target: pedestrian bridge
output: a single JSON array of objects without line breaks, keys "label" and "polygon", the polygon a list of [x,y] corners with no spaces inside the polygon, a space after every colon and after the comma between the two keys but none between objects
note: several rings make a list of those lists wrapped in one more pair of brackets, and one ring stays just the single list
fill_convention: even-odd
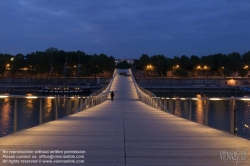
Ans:
[{"label": "pedestrian bridge", "polygon": [[[204,165],[209,166],[250,165],[250,141],[246,139],[193,122],[176,116],[164,111],[164,104],[159,106],[159,101],[147,99],[145,94],[138,88],[134,82],[133,77],[115,75],[111,86],[101,94],[108,93],[109,90],[114,91],[115,96],[113,102],[109,98],[104,102],[88,109],[83,105],[78,113],[53,121],[9,135],[0,138],[0,165],[12,165],[9,160],[19,160],[19,163],[14,165],[37,165],[37,163],[31,164],[21,163],[20,158],[27,160],[29,159],[39,163],[43,161],[48,160],[45,165],[77,165],[72,163],[73,161],[84,162],[78,165],[94,166],[180,166],[196,166],[200,166]],[[79,153],[78,161],[74,158],[70,161],[68,161],[63,164],[49,163],[49,161],[62,160],[63,156],[68,154],[74,155]],[[54,155],[61,155],[58,160]],[[148,105],[156,105],[157,109]],[[142,94],[138,99],[138,93]],[[51,158],[46,158],[49,154]],[[10,157],[14,155],[15,159]],[[129,73],[129,69],[125,72]],[[145,103],[141,102],[142,99]]]}]

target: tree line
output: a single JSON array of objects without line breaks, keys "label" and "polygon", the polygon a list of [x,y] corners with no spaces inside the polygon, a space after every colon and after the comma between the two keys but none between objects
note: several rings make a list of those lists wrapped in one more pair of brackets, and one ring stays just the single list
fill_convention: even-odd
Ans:
[{"label": "tree line", "polygon": [[221,53],[203,56],[199,57],[200,56],[193,55],[189,57],[185,55],[179,56],[181,57],[175,56],[172,58],[165,57],[164,55],[156,55],[150,56],[146,54],[142,54],[139,59],[134,59],[134,64],[130,65],[124,61],[119,64],[118,63],[118,67],[129,68],[127,67],[135,68],[138,70],[143,70],[146,72],[152,71],[157,76],[167,76],[167,71],[171,71],[174,76],[182,77],[193,76],[202,76],[200,75],[206,76],[210,75],[211,76],[221,76],[228,77],[232,76],[237,72],[240,76],[244,77],[248,72],[250,68],[250,51],[249,51],[241,55],[241,54],[237,52],[233,52],[228,54],[221,54]]},{"label": "tree line", "polygon": [[133,64],[128,64],[125,60],[115,65],[115,58],[112,56],[108,56],[105,54],[100,54],[88,55],[81,51],[77,51],[67,52],[63,50],[59,50],[56,48],[52,47],[42,51],[37,51],[25,55],[21,54],[13,55],[0,53],[0,76],[4,78],[4,73],[8,70],[12,77],[20,76],[24,69],[26,70],[30,77],[48,77],[52,76],[57,77],[61,77],[65,76],[70,77],[78,76],[82,77],[89,76],[96,76],[104,71],[109,71],[111,76],[113,72],[114,68],[130,68],[139,70],[143,70],[146,72],[153,72],[155,76],[167,76],[167,71],[171,71],[174,76],[183,77],[191,76],[200,75],[204,75],[223,76],[228,77],[233,76],[236,72],[244,78],[250,69],[250,51],[243,54],[237,52],[233,52],[228,54],[220,54],[222,53],[202,56],[201,57],[194,55],[189,57],[185,55],[180,56],[174,56],[172,59],[163,55],[156,55],[150,56],[146,54],[142,54],[139,59],[135,59]]},{"label": "tree line", "polygon": [[96,55],[98,54],[90,55],[86,54],[81,51],[77,51],[67,52],[63,50],[59,50],[56,48],[51,47],[43,51],[38,51],[30,53],[25,55],[21,54],[14,55],[6,54],[0,54],[0,74],[3,78],[6,71],[8,69],[12,77],[19,75],[25,70],[32,77],[47,77],[47,78],[51,76],[56,77],[61,77],[65,76],[70,77],[78,76],[82,77],[87,76],[96,76],[104,71],[109,71],[111,75],[115,67],[115,58],[112,56],[108,56],[104,54]]}]

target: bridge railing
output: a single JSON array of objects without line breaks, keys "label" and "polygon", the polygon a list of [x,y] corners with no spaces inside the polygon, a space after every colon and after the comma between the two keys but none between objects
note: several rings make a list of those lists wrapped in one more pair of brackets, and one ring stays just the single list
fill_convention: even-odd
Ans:
[{"label": "bridge railing", "polygon": [[[0,137],[19,131],[58,119],[95,106],[107,100],[109,93],[111,84],[112,86],[113,79],[116,75],[116,69],[113,76],[113,77],[107,86],[103,87],[102,89],[97,92],[92,93],[90,96],[82,97],[69,97],[61,96],[63,97],[45,96],[34,96],[12,95],[0,95]],[[107,93],[101,93],[107,88]]]},{"label": "bridge railing", "polygon": [[[233,134],[245,138],[250,139],[250,97],[241,97],[207,98],[173,98],[157,97],[150,92],[140,87],[136,82],[131,72],[131,76],[135,84],[138,96],[141,101],[151,106],[167,112],[179,117],[187,119],[210,127]],[[142,92],[148,95],[143,95],[141,92]]]},{"label": "bridge railing", "polygon": [[132,73],[131,69],[129,69],[129,72],[134,83],[136,90],[139,100],[148,105],[161,110],[164,111],[169,112],[159,98],[149,91],[143,88],[139,85],[137,83]]},{"label": "bridge railing", "polygon": [[115,69],[112,77],[110,81],[107,85],[104,86],[100,89],[92,93],[90,96],[97,96],[98,95],[108,88],[108,93],[110,90],[110,88],[112,84],[114,78],[117,74],[117,69]]},{"label": "bridge railing", "polygon": [[82,111],[97,105],[103,102],[108,98],[108,94],[104,95],[93,96],[81,97],[56,97],[34,96],[26,96],[8,95],[4,95],[0,96],[0,137],[6,135],[22,130],[32,127],[68,116],[77,112]]},{"label": "bridge railing", "polygon": [[[117,74],[117,69],[115,69],[112,77],[110,81],[106,86],[99,90],[93,93],[88,97],[87,97],[85,102],[80,105],[80,107],[75,111],[77,112],[82,111],[97,105],[103,102],[108,98],[110,90],[111,87],[114,79]],[[107,90],[106,93],[103,93],[101,92],[105,92],[103,91]]]},{"label": "bridge railing", "polygon": [[0,136],[3,136],[41,124],[54,120],[73,114],[78,107],[86,100],[86,97],[55,97],[33,96],[9,95],[1,95],[0,98]]}]

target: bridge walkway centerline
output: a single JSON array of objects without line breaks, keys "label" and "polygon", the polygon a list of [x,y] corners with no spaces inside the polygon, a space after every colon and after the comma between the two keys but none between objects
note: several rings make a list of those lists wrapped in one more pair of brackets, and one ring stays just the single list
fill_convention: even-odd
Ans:
[{"label": "bridge walkway centerline", "polygon": [[[249,140],[237,137],[178,117],[148,106],[138,100],[135,88],[131,77],[121,76],[115,76],[111,89],[115,94],[114,101],[108,100],[101,104],[86,110],[58,120],[25,130],[0,138],[0,153],[4,150],[81,150],[86,151],[83,165],[90,166],[107,166],[111,165],[122,166],[126,165],[130,166],[181,165],[215,165],[219,166],[226,165],[236,165],[236,160],[229,160],[225,161],[221,160],[220,152],[224,150],[250,150],[250,144]],[[248,161],[239,161],[238,165],[250,165],[250,158],[249,153],[247,155]],[[1,162],[4,155],[0,154]],[[46,165],[56,165],[54,164],[43,164]],[[27,165],[25,164],[15,164],[18,165]]]}]

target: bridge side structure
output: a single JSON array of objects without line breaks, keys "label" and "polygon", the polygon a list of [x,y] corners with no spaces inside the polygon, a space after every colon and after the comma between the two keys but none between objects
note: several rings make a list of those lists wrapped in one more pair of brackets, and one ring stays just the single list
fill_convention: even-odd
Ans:
[{"label": "bridge side structure", "polygon": [[[122,166],[126,165],[130,166],[183,165],[200,165],[216,165],[221,166],[236,165],[250,165],[249,153],[245,153],[248,160],[241,158],[243,160],[234,160],[234,158],[227,158],[227,152],[236,151],[241,155],[243,151],[245,152],[250,150],[250,141],[227,133],[178,117],[147,105],[141,102],[138,97],[138,91],[132,77],[122,76],[117,75],[114,79],[110,90],[115,92],[114,101],[108,100],[96,106],[64,118],[22,131],[0,138],[0,159],[3,160],[3,150],[7,151],[16,150],[59,150],[63,151],[72,150],[78,150],[85,151],[84,157],[85,165],[90,166],[105,166],[113,165]],[[116,72],[130,72],[127,70],[119,70]],[[48,165],[57,165],[55,164],[45,164]]]}]

